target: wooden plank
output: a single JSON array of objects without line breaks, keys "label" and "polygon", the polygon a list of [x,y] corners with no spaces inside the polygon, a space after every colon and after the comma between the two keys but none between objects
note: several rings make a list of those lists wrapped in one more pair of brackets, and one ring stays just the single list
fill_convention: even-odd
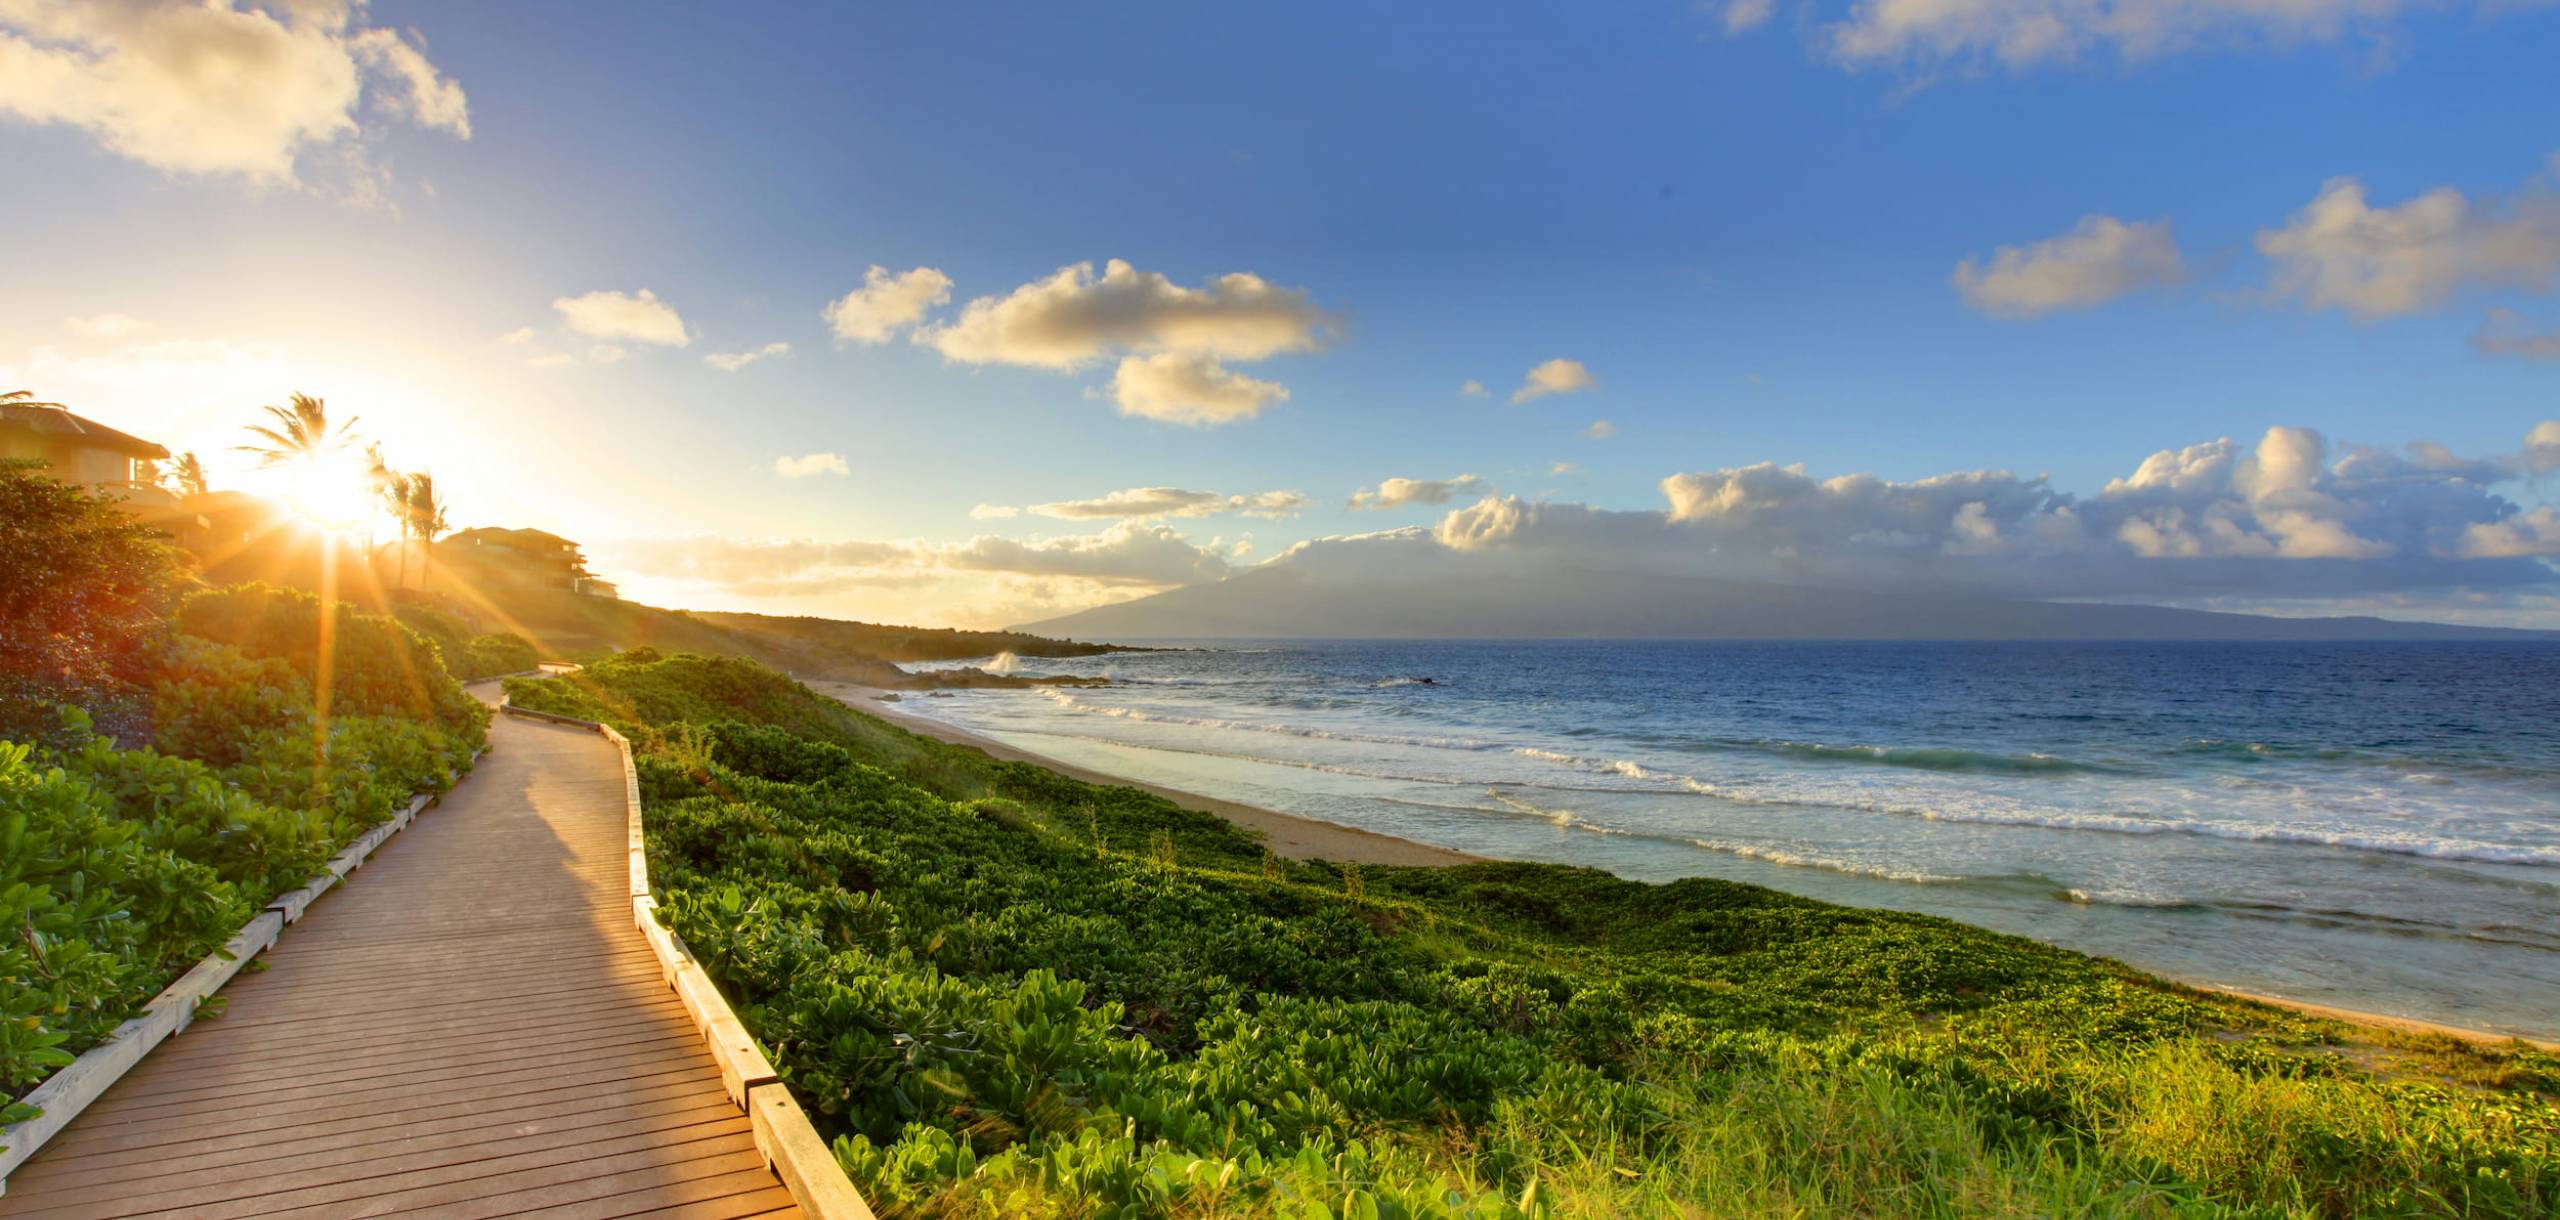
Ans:
[{"label": "wooden plank", "polygon": [[787,1088],[778,1082],[755,1087],[749,1092],[748,1110],[759,1152],[805,1214],[816,1220],[875,1220],[873,1214]]},{"label": "wooden plank", "polygon": [[733,1101],[743,1108],[750,1088],[779,1078],[754,1040],[720,996],[711,978],[690,960],[676,971],[674,987],[721,1071],[724,1087]]}]

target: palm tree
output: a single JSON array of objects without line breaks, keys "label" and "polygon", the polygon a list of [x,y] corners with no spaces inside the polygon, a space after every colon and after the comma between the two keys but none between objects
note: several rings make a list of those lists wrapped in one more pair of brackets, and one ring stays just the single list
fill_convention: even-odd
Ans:
[{"label": "palm tree", "polygon": [[311,460],[341,450],[354,442],[350,430],[356,421],[351,416],[332,431],[323,399],[297,393],[292,395],[287,406],[269,405],[263,408],[274,421],[274,427],[251,425],[247,429],[267,443],[245,444],[233,448],[258,456],[262,468]]},{"label": "palm tree", "polygon": [[421,541],[421,575],[422,587],[430,582],[433,547],[436,537],[450,529],[446,503],[438,493],[432,473],[421,470],[407,478],[408,499],[403,518],[404,530]]},{"label": "palm tree", "polygon": [[196,454],[191,451],[181,455],[168,472],[168,479],[174,486],[175,492],[183,498],[206,495],[209,490],[205,472]]},{"label": "palm tree", "polygon": [[41,407],[62,408],[64,404],[34,400],[32,391],[22,390],[0,393],[0,403]]},{"label": "palm tree", "polygon": [[400,531],[400,560],[395,588],[405,588],[408,562],[408,543],[414,522],[410,509],[412,476],[391,468],[384,459],[378,443],[367,448],[368,474],[385,509],[394,519]]}]

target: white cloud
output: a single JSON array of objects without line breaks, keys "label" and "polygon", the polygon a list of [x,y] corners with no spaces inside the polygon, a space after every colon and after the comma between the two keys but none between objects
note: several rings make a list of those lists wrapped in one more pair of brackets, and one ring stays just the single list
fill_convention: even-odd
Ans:
[{"label": "white cloud", "polygon": [[1748,32],[1766,24],[1774,13],[1775,0],[1726,0],[1721,15],[1722,24],[1727,35],[1737,35]]},{"label": "white cloud", "polygon": [[792,350],[789,342],[775,341],[757,348],[729,353],[710,353],[705,356],[706,363],[722,371],[734,372],[758,361],[788,354]]},{"label": "white cloud", "polygon": [[937,268],[917,267],[902,273],[891,273],[884,266],[874,265],[866,269],[864,285],[829,304],[822,312],[838,339],[871,344],[884,343],[898,331],[917,325],[932,308],[949,301],[952,280]]},{"label": "white cloud", "polygon": [[1019,517],[1022,511],[1019,507],[981,503],[972,508],[969,515],[974,519],[1009,519]]},{"label": "white cloud", "polygon": [[2525,472],[2539,473],[2560,471],[2560,419],[2541,421],[2530,429],[2525,439],[2525,451],[2518,463]]},{"label": "white cloud", "polygon": [[2110,51],[2126,62],[2139,62],[2195,50],[2336,42],[2353,34],[2388,40],[2402,12],[2439,7],[2434,0],[1855,0],[1846,18],[1822,28],[1823,47],[1835,62],[1850,69],[1898,68],[1923,74],[1992,61],[2014,72],[2072,62],[2094,51]]},{"label": "white cloud", "polygon": [[242,6],[169,0],[82,3],[11,0],[0,4],[0,117],[81,128],[118,155],[173,173],[236,175],[263,186],[297,184],[297,161],[309,150],[335,149],[362,193],[379,173],[364,161],[357,111],[369,88],[387,113],[412,124],[468,138],[470,130],[464,93],[397,31],[364,27],[361,3],[308,2]]},{"label": "white cloud", "polygon": [[1560,476],[1580,472],[1581,467],[1574,463],[1567,461],[1556,461],[1550,465],[1548,472],[1551,476]]},{"label": "white cloud", "polygon": [[[2495,494],[2491,487],[2532,469],[2539,426],[2520,457],[2466,460],[2430,442],[2390,450],[2350,445],[2337,457],[2319,432],[2276,426],[2250,446],[2219,440],[2156,453],[2092,497],[2074,497],[2037,478],[1996,471],[1959,472],[1901,483],[1858,474],[1824,478],[1773,463],[1670,476],[1662,482],[1666,510],[1627,512],[1493,497],[1451,513],[1431,532],[1439,546],[1456,551],[1561,558],[1673,573],[1871,588],[1933,588],[2028,597],[2108,597],[2159,600],[2242,594],[2267,598],[2354,595],[2390,590],[2520,587],[2553,581],[2550,521]],[[2560,458],[2560,421],[2546,431]]]},{"label": "white cloud", "polygon": [[560,297],[551,302],[572,331],[591,338],[679,347],[687,346],[692,340],[679,314],[644,287],[636,295],[615,291],[594,291],[575,297]]},{"label": "white cloud", "polygon": [[2092,308],[2143,288],[2173,286],[2185,277],[2184,265],[2168,220],[2130,223],[2100,214],[2084,217],[2072,232],[2024,247],[2002,245],[1984,267],[1971,258],[1958,263],[1951,280],[1968,305],[1998,318],[2027,319],[2067,310]]},{"label": "white cloud", "polygon": [[597,364],[611,364],[620,362],[629,354],[626,348],[612,344],[597,344],[589,347],[586,354],[587,362]]},{"label": "white cloud", "polygon": [[1277,287],[1250,272],[1217,276],[1201,289],[1184,288],[1160,273],[1138,271],[1127,262],[1113,258],[1097,278],[1090,263],[1073,264],[1002,297],[980,297],[969,302],[951,323],[918,331],[915,338],[954,360],[971,363],[1005,363],[1065,371],[1087,366],[1116,351],[1172,353],[1246,361],[1318,349],[1340,324],[1300,291]]},{"label": "white cloud", "polygon": [[1529,371],[1522,385],[1510,395],[1510,403],[1519,404],[1550,395],[1576,393],[1590,389],[1594,383],[1593,377],[1581,362],[1557,357],[1541,363]]},{"label": "white cloud", "polygon": [[2511,309],[2493,308],[2488,310],[2482,326],[2472,339],[2474,349],[2485,355],[2506,356],[2545,361],[2560,361],[2560,326],[2537,328],[2521,315]]},{"label": "white cloud", "polygon": [[2460,553],[2467,557],[2484,558],[2536,557],[2546,559],[2560,559],[2560,510],[2545,506],[2499,521],[2474,523],[2466,528]]},{"label": "white cloud", "polygon": [[1448,479],[1423,480],[1401,477],[1387,478],[1377,488],[1354,491],[1347,506],[1354,510],[1387,509],[1411,504],[1430,505],[1447,504],[1454,496],[1477,493],[1487,488],[1486,480],[1477,474],[1462,474]]},{"label": "white cloud", "polygon": [[1108,392],[1123,414],[1196,425],[1246,420],[1289,396],[1285,386],[1237,372],[1227,364],[1318,350],[1339,330],[1339,320],[1316,306],[1303,291],[1278,287],[1248,272],[1223,275],[1194,290],[1115,258],[1097,276],[1091,263],[1077,263],[1001,297],[974,298],[949,323],[918,328],[911,337],[957,362],[1010,364],[1065,372],[1118,357]]},{"label": "white cloud", "polygon": [[1233,494],[1165,486],[1120,489],[1092,498],[1036,504],[1025,507],[981,505],[971,513],[976,517],[1012,517],[1022,513],[1067,520],[1145,520],[1163,518],[1195,518],[1226,514],[1273,519],[1292,515],[1308,505],[1308,498],[1301,492],[1280,490],[1246,494]]},{"label": "white cloud", "polygon": [[1471,397],[1484,397],[1489,396],[1489,391],[1480,381],[1473,379],[1468,379],[1460,386],[1460,395]]},{"label": "white cloud", "polygon": [[2369,321],[2433,309],[2465,291],[2499,288],[2549,292],[2560,279],[2560,194],[2547,174],[2507,200],[2475,203],[2454,187],[2440,187],[2396,206],[2371,207],[2362,184],[2352,177],[2330,178],[2313,201],[2281,228],[2259,232],[2255,246],[2274,266],[2270,294],[2314,310],[2335,308]]},{"label": "white cloud", "polygon": [[1609,439],[1616,434],[1617,428],[1611,421],[1599,418],[1582,430],[1581,435],[1588,439]]},{"label": "white cloud", "polygon": [[117,338],[149,329],[149,323],[130,315],[118,312],[107,312],[94,315],[65,317],[62,323],[65,329],[76,335],[87,338]]},{"label": "white cloud", "polygon": [[1250,419],[1267,406],[1290,398],[1285,386],[1236,373],[1211,356],[1182,352],[1160,352],[1124,357],[1116,369],[1109,389],[1122,414],[1190,425],[1220,424]]},{"label": "white cloud", "polygon": [[384,100],[389,109],[419,126],[447,131],[466,141],[471,137],[467,99],[457,83],[443,76],[423,53],[393,30],[376,28],[362,31],[350,40],[360,59],[388,76],[400,88]]},{"label": "white cloud", "polygon": [[774,472],[784,478],[797,479],[825,474],[850,475],[849,465],[841,454],[830,452],[814,452],[798,456],[785,456],[777,458],[773,465]]}]

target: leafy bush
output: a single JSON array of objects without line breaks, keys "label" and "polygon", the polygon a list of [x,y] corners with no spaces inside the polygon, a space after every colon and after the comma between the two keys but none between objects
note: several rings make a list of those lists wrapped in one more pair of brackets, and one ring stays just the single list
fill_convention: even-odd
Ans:
[{"label": "leafy bush", "polygon": [[1674,1214],[2548,1214],[2560,1197],[2560,1126],[2549,1089],[2560,1062],[2524,1048],[2389,1047],[2433,1077],[2451,1065],[2498,1083],[2460,1088],[2376,1074],[2318,1047],[2341,1028],[2186,991],[2109,963],[1938,919],[1845,908],[1716,880],[1645,886],[1592,871],[1523,864],[1359,871],[1272,858],[1235,826],[1130,789],[1098,787],[905,734],[745,663],[625,654],[566,682],[510,684],[520,702],[623,724],[639,742],[651,865],[666,915],[728,992],[802,1101],[838,1134],[837,1155],[884,1214],[1422,1216]]},{"label": "leafy bush", "polygon": [[232,646],[251,659],[281,659],[311,685],[315,698],[326,697],[328,711],[344,714],[396,715],[444,724],[460,724],[474,716],[475,702],[455,684],[435,646],[394,619],[362,613],[343,603],[330,603],[325,614],[319,597],[304,591],[252,583],[190,594],[178,605],[177,626],[186,634]]},{"label": "leafy bush", "polygon": [[0,460],[0,738],[24,738],[51,728],[53,704],[72,701],[92,708],[120,728],[148,664],[150,644],[165,631],[166,608],[172,594],[175,553],[162,539],[92,492],[37,473],[36,462]]},{"label": "leafy bush", "polygon": [[541,660],[540,653],[530,641],[515,633],[491,633],[474,637],[466,647],[466,663],[461,677],[472,680],[526,672],[537,668]]}]

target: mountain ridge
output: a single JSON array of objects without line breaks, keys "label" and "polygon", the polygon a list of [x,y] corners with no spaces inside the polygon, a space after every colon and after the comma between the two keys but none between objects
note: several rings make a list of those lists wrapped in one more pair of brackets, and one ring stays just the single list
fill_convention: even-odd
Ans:
[{"label": "mountain ridge", "polygon": [[1881,593],[1693,577],[1581,571],[1534,582],[1490,574],[1426,581],[1326,581],[1284,568],[1265,569],[1021,625],[1009,630],[1084,639],[1345,638],[1581,638],[1819,640],[2256,640],[2351,641],[2495,640],[2560,642],[2560,632],[2383,619],[2370,616],[2295,618],[2116,603],[2027,601],[1938,593]]}]

